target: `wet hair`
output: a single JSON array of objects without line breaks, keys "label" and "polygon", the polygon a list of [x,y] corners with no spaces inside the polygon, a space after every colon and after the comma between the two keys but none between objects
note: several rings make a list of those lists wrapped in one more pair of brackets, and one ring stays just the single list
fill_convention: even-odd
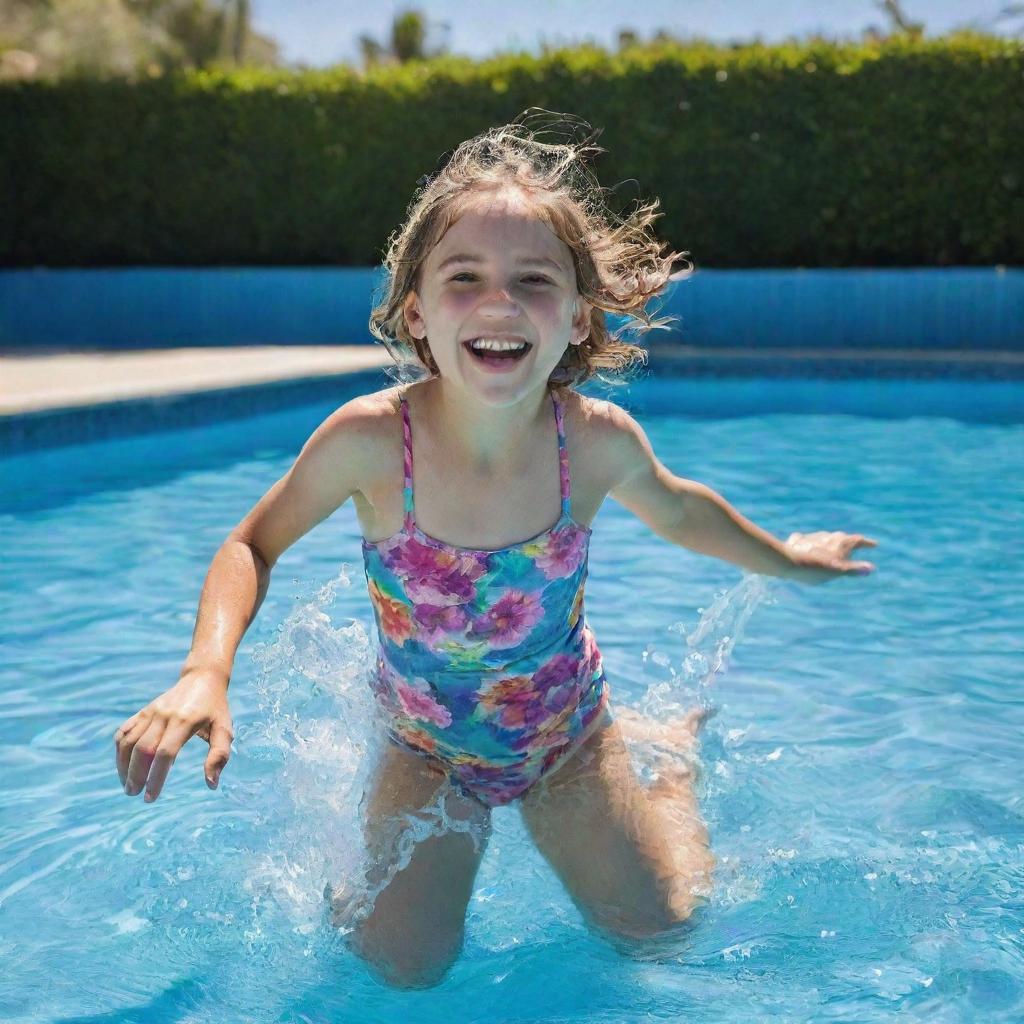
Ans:
[{"label": "wet hair", "polygon": [[[649,228],[659,214],[657,198],[620,217],[609,204],[615,192],[601,186],[585,161],[606,150],[593,144],[601,131],[584,133],[590,126],[574,117],[531,108],[511,123],[491,129],[458,145],[441,158],[437,172],[421,178],[403,224],[390,236],[384,262],[386,274],[378,290],[369,322],[370,333],[383,343],[397,364],[399,380],[439,374],[426,340],[412,337],[403,312],[408,293],[420,289],[422,266],[432,249],[472,202],[486,192],[517,187],[540,220],[567,245],[572,254],[578,293],[592,306],[589,336],[578,345],[570,345],[548,379],[552,387],[572,387],[597,376],[608,383],[622,382],[628,371],[646,362],[646,349],[625,339],[624,334],[664,328],[674,317],[654,319],[646,308],[650,299],[663,291],[670,280],[692,274],[693,266],[687,259],[685,272],[672,273],[673,264],[687,253],[668,252]],[[606,312],[632,317],[613,334],[606,322]],[[544,142],[538,137],[546,132],[566,136],[565,141]],[[534,131],[528,123],[548,120]]]}]

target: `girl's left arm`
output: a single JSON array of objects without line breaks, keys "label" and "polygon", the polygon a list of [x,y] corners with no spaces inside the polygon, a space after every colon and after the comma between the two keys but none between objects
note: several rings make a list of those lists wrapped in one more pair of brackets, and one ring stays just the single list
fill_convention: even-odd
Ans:
[{"label": "girl's left arm", "polygon": [[749,520],[712,489],[698,482],[676,476],[658,460],[643,429],[630,415],[613,403],[602,403],[604,443],[599,446],[612,484],[607,493],[665,539],[699,553],[726,560],[755,573],[781,577],[815,585],[843,575],[866,575],[876,568],[870,561],[851,561],[848,557],[855,548],[877,546],[877,542],[860,534],[822,531],[808,534],[793,533],[783,542]]}]

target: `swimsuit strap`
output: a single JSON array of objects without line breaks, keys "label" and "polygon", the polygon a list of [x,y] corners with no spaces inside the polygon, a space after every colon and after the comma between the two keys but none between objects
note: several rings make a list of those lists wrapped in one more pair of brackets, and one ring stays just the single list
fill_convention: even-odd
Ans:
[{"label": "swimsuit strap", "polygon": [[561,508],[563,517],[570,517],[570,502],[571,484],[569,470],[568,455],[565,437],[562,404],[557,392],[553,390],[552,397],[554,405],[559,447],[559,465],[561,496]]},{"label": "swimsuit strap", "polygon": [[412,532],[414,524],[414,510],[412,476],[413,469],[412,462],[412,443],[411,426],[408,406],[404,393],[400,397],[403,420],[403,505],[404,511],[403,528],[408,532]]}]

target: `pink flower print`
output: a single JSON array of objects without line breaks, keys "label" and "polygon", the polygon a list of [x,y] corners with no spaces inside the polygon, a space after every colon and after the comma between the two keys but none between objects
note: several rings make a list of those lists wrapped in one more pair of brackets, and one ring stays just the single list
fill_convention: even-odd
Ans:
[{"label": "pink flower print", "polygon": [[589,682],[602,667],[602,655],[595,641],[592,631],[585,629],[583,636],[583,656],[581,669],[585,669],[586,680]]},{"label": "pink flower print", "polygon": [[443,727],[451,726],[452,718],[450,711],[435,701],[425,680],[416,677],[411,683],[398,679],[395,684],[395,691],[405,713],[412,717]]},{"label": "pink flower print", "polygon": [[483,716],[500,729],[517,734],[508,740],[509,748],[518,751],[530,749],[541,743],[537,734],[558,727],[577,705],[580,689],[576,673],[577,661],[571,655],[559,654],[550,659],[535,674],[506,677],[484,687],[479,691],[478,704]]},{"label": "pink flower print", "polygon": [[484,687],[479,693],[478,705],[486,717],[493,718],[505,729],[520,729],[525,725],[527,708],[534,698],[529,674],[500,679]]},{"label": "pink flower print", "polygon": [[552,715],[556,716],[570,706],[578,703],[581,690],[579,679],[580,663],[576,656],[564,653],[555,655],[535,672],[533,678],[534,684],[544,708]]},{"label": "pink flower print", "polygon": [[572,524],[549,534],[544,541],[532,546],[528,553],[534,559],[537,566],[548,579],[562,578],[571,575],[579,566],[585,549],[586,535]]},{"label": "pink flower print", "polygon": [[441,606],[429,604],[418,604],[413,606],[413,616],[417,629],[417,639],[431,647],[453,635],[459,636],[464,633],[468,620],[468,616],[463,606],[455,605]]},{"label": "pink flower print", "polygon": [[394,695],[393,674],[382,659],[377,662],[376,670],[371,672],[370,681],[371,690],[379,705],[390,717],[400,713],[401,709]]},{"label": "pink flower print", "polygon": [[408,595],[414,603],[449,606],[469,602],[475,595],[475,584],[487,571],[486,560],[478,554],[440,548],[424,543],[415,537],[402,537],[381,550],[385,566],[403,579]]},{"label": "pink flower print", "polygon": [[475,620],[469,634],[474,638],[486,638],[489,647],[501,649],[516,646],[524,640],[532,629],[543,617],[543,608],[538,596],[517,590],[508,590],[490,607],[486,613]]}]

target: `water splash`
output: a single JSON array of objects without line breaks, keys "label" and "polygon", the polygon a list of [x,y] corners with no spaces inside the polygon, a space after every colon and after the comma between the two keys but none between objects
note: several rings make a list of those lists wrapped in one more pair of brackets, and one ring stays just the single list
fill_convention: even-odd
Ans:
[{"label": "water splash", "polygon": [[[338,575],[306,596],[301,596],[272,641],[255,645],[253,659],[259,671],[255,683],[259,712],[256,722],[244,733],[246,754],[266,770],[258,796],[265,844],[247,867],[245,888],[271,898],[264,916],[280,912],[296,933],[314,936],[323,920],[325,883],[341,878],[355,878],[364,863],[358,808],[379,742],[375,708],[367,681],[372,664],[371,637],[357,619],[335,627],[329,612],[341,589],[353,586],[345,564]],[[273,932],[264,922],[262,932]]]},{"label": "water splash", "polygon": [[680,621],[669,627],[669,632],[686,637],[686,651],[677,669],[669,656],[649,644],[642,655],[644,666],[648,661],[668,669],[669,678],[652,683],[641,698],[639,709],[644,715],[658,719],[680,714],[695,702],[707,711],[713,708],[710,691],[715,681],[727,671],[731,653],[743,636],[748,622],[759,604],[777,604],[775,594],[779,582],[776,578],[745,572],[741,581],[732,587],[717,593],[710,607],[697,609],[701,619],[689,633],[686,624]]},{"label": "water splash", "polygon": [[[376,826],[372,851],[367,845],[366,801],[386,742],[383,718],[369,686],[376,648],[363,624],[356,620],[335,627],[329,612],[341,589],[353,586],[345,564],[338,576],[299,599],[296,607],[279,627],[272,642],[256,645],[253,656],[259,672],[255,685],[260,712],[257,723],[244,735],[248,755],[274,772],[259,789],[266,845],[248,864],[246,889],[271,900],[261,916],[282,913],[294,932],[311,937],[309,950],[348,936],[373,909],[377,897],[410,861],[417,845],[427,838],[460,831],[470,836],[478,852],[486,831],[478,822],[462,819],[448,808],[456,788],[446,779],[428,804]],[[267,921],[250,929],[254,938],[273,931]]]}]

